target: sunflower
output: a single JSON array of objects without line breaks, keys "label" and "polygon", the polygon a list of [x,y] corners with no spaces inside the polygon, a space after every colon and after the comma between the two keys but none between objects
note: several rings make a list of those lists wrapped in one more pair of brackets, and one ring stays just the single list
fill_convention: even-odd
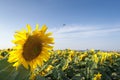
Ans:
[{"label": "sunflower", "polygon": [[100,62],[99,61],[98,55],[96,54],[94,54],[92,58],[92,60],[96,63]]},{"label": "sunflower", "polygon": [[53,45],[54,41],[53,37],[49,37],[53,34],[51,32],[47,33],[46,32],[47,28],[46,25],[43,25],[41,29],[39,29],[39,25],[37,23],[36,28],[36,29],[32,31],[31,27],[28,23],[27,25],[27,29],[29,30],[22,29],[24,30],[17,31],[14,36],[15,37],[15,41],[14,39],[13,42],[15,45],[13,48],[14,50],[9,53],[8,62],[12,63],[14,62],[13,66],[17,68],[22,64],[26,69],[28,69],[30,65],[30,69],[33,70],[38,66],[42,66],[46,60],[47,61],[49,58],[51,53],[48,51],[52,50],[53,46],[51,45],[52,43]]},{"label": "sunflower", "polygon": [[94,76],[93,80],[101,80],[102,74],[99,73],[94,75],[95,77]]}]

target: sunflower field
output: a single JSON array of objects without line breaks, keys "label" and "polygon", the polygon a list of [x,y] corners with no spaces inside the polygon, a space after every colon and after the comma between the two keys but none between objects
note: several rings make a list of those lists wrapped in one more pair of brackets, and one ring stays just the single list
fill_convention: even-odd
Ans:
[{"label": "sunflower field", "polygon": [[96,50],[92,49],[83,51],[81,50],[73,50],[69,49],[61,50],[53,50],[54,39],[51,32],[46,33],[47,28],[46,25],[43,25],[41,29],[39,29],[39,25],[36,25],[36,29],[32,31],[31,26],[29,25],[27,25],[27,30],[24,29],[16,32],[15,33],[14,38],[15,36],[15,40],[11,41],[16,45],[11,49],[8,49],[0,50],[0,80],[120,80],[120,52],[110,51],[106,51]]}]

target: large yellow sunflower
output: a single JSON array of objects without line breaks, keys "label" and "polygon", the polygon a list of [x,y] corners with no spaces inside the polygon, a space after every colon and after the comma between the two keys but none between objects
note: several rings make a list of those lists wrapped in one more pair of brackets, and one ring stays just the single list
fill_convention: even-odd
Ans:
[{"label": "large yellow sunflower", "polygon": [[30,25],[28,24],[27,26],[28,30],[22,29],[24,30],[18,31],[16,32],[14,36],[15,38],[15,40],[13,40],[13,43],[17,46],[13,47],[13,51],[12,51],[9,53],[8,62],[12,63],[13,61],[14,63],[13,67],[14,65],[17,69],[18,67],[18,66],[22,64],[24,67],[28,69],[28,66],[30,66],[31,70],[33,70],[37,67],[35,66],[42,66],[45,60],[46,62],[49,58],[51,53],[48,51],[50,50],[54,47],[50,44],[53,44],[54,42],[54,41],[53,37],[49,37],[53,34],[49,32],[50,33],[45,33],[47,29],[46,25],[43,25],[41,29],[39,29],[39,25],[37,23],[36,28],[33,32]]}]

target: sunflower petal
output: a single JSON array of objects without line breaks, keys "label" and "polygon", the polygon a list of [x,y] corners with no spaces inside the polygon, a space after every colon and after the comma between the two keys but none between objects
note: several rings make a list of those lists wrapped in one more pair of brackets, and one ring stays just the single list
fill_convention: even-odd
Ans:
[{"label": "sunflower petal", "polygon": [[35,30],[38,30],[39,28],[39,24],[36,24],[36,26]]},{"label": "sunflower petal", "polygon": [[28,23],[27,25],[28,33],[30,34],[32,29],[31,28],[31,27]]},{"label": "sunflower petal", "polygon": [[41,31],[43,33],[45,33],[47,29],[47,26],[45,25],[43,25]]}]

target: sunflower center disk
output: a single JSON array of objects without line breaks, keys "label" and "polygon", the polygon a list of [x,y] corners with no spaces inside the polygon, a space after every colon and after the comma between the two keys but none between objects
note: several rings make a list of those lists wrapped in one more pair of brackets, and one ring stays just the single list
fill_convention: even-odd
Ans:
[{"label": "sunflower center disk", "polygon": [[34,59],[38,56],[39,56],[40,52],[41,54],[42,48],[42,44],[38,36],[29,36],[26,42],[23,47],[23,53],[22,54],[24,58],[26,61],[30,61]]}]

